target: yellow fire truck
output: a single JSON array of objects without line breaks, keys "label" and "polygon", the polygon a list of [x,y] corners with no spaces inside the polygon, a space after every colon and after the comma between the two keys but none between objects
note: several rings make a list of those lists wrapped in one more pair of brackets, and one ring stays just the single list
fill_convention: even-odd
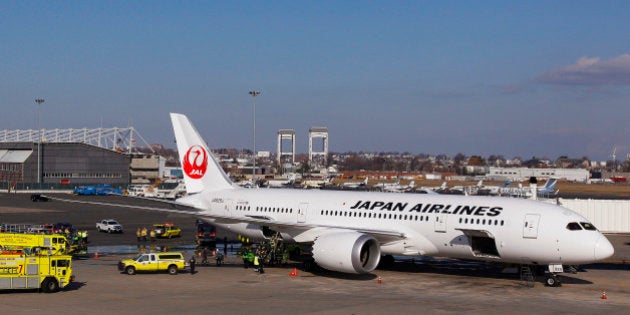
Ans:
[{"label": "yellow fire truck", "polygon": [[68,244],[65,236],[56,234],[49,235],[47,234],[35,234],[13,233],[0,233],[0,250],[5,249],[3,250],[11,249],[9,250],[17,249],[24,250],[27,255],[33,253],[40,251],[51,251],[46,254],[55,255],[68,253]]},{"label": "yellow fire truck", "polygon": [[55,292],[65,287],[74,280],[74,276],[72,275],[71,256],[67,255],[27,255],[23,252],[19,251],[5,251],[0,253],[0,289],[39,289],[48,293]]}]

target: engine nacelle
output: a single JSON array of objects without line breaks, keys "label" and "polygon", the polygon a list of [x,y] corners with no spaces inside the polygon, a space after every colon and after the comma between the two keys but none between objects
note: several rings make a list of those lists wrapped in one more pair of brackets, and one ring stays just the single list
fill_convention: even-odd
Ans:
[{"label": "engine nacelle", "polygon": [[317,237],[314,242],[312,251],[314,260],[319,266],[328,270],[349,273],[354,273],[358,274],[372,272],[377,266],[381,256],[379,243],[373,236],[356,232],[340,232],[336,233],[327,234]]}]

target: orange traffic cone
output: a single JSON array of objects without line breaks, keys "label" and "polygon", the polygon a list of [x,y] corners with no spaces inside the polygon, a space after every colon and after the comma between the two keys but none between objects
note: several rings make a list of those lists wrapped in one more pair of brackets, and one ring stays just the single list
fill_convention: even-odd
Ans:
[{"label": "orange traffic cone", "polygon": [[605,289],[602,293],[601,299],[605,299],[603,300],[607,299],[607,298],[606,294]]},{"label": "orange traffic cone", "polygon": [[98,252],[95,252],[94,257],[94,259],[98,259],[99,257]]},{"label": "orange traffic cone", "polygon": [[297,270],[297,269],[295,266],[294,269],[289,275],[289,276],[294,277],[298,275]]},{"label": "orange traffic cone", "polygon": [[382,283],[382,278],[379,276],[377,279],[377,283],[380,284]]}]

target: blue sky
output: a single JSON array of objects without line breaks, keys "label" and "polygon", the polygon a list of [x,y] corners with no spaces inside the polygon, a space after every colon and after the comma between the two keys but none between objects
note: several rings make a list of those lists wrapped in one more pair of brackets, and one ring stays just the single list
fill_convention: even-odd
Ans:
[{"label": "blue sky", "polygon": [[307,152],[309,127],[328,126],[331,151],[393,151],[436,154],[491,155],[556,158],[561,155],[607,160],[616,145],[618,157],[630,153],[630,40],[629,1],[183,1],[0,1],[0,130],[36,128],[36,98],[43,97],[42,128],[89,128],[133,125],[147,141],[174,147],[168,112],[178,112],[188,115],[211,147],[252,148],[252,99],[247,92],[253,88],[263,92],[257,99],[257,149],[275,151],[277,129],[296,129],[298,152]]}]

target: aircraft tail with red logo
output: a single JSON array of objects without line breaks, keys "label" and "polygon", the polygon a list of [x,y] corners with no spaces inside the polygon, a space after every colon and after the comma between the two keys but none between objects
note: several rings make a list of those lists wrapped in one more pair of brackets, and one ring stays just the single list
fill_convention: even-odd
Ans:
[{"label": "aircraft tail with red logo", "polygon": [[196,129],[185,115],[174,113],[170,114],[176,140],[179,157],[188,194],[193,194],[205,191],[214,191],[234,188],[233,183],[225,173],[205,142],[201,137]]}]

